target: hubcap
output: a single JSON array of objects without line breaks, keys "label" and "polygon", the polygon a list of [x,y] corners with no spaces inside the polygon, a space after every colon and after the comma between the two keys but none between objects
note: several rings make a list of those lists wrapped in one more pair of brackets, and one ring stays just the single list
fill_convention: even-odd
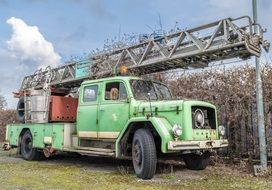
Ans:
[{"label": "hubcap", "polygon": [[32,147],[32,142],[30,138],[27,138],[25,142],[25,146],[26,144],[25,149],[26,154],[27,153],[31,151]]},{"label": "hubcap", "polygon": [[142,153],[140,144],[137,140],[134,145],[133,158],[135,162],[137,165],[141,165],[142,159]]}]

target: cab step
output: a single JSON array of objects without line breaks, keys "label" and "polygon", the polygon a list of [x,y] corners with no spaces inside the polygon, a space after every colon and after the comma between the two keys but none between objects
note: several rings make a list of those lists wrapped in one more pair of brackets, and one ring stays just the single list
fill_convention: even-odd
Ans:
[{"label": "cab step", "polygon": [[115,149],[95,148],[97,147],[77,147],[75,148],[64,148],[63,151],[71,152],[75,152],[83,154],[94,155],[112,156],[116,155],[115,154]]}]

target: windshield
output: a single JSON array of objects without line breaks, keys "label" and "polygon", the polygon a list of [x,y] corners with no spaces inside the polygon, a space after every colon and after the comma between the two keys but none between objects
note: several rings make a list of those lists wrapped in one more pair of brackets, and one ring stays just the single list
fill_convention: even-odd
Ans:
[{"label": "windshield", "polygon": [[133,94],[136,100],[148,100],[148,93],[150,93],[150,99],[153,100],[167,100],[172,99],[172,96],[168,87],[160,83],[150,81],[140,80],[130,80],[130,82],[132,89]]}]

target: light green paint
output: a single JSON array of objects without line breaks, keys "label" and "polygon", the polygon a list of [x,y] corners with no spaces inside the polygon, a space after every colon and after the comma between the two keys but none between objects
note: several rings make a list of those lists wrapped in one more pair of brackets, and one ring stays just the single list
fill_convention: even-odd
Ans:
[{"label": "light green paint", "polygon": [[44,141],[44,137],[52,137],[52,148],[60,150],[63,148],[63,143],[64,137],[63,133],[64,129],[64,124],[60,123],[48,123],[44,124],[11,124],[7,126],[9,142],[11,145],[16,146],[18,145],[19,137],[23,129],[25,129],[30,130],[33,138],[33,147],[40,148],[44,148],[45,146]]},{"label": "light green paint", "polygon": [[[218,139],[218,129],[208,130],[198,130],[192,128],[192,119],[191,106],[197,106],[210,107],[216,110],[214,105],[206,102],[194,100],[179,100],[151,101],[153,117],[149,117],[151,112],[149,101],[139,101],[134,98],[130,86],[129,79],[141,79],[136,77],[113,77],[96,80],[91,80],[83,82],[80,88],[79,103],[77,117],[76,132],[98,132],[120,132],[118,137],[110,140],[116,141],[116,155],[118,158],[120,151],[120,141],[131,123],[136,122],[150,122],[160,136],[162,142],[161,149],[163,153],[171,153],[167,148],[168,142],[174,140],[172,132],[172,128],[174,124],[178,124],[182,126],[183,134],[178,140],[187,141],[197,140]],[[18,145],[18,137],[23,128],[28,128],[34,137],[34,147],[43,148],[44,146],[43,140],[44,136],[50,136],[53,138],[53,142],[52,146],[57,149],[61,150],[63,145],[63,124],[57,123],[49,123],[45,124],[13,124],[8,126],[8,141],[13,145]],[[105,85],[110,82],[122,82],[126,88],[128,97],[126,100],[105,100]],[[95,85],[98,87],[97,98],[93,101],[85,102],[83,98],[84,94],[84,89]],[[91,139],[101,140],[97,134],[96,137]]]}]

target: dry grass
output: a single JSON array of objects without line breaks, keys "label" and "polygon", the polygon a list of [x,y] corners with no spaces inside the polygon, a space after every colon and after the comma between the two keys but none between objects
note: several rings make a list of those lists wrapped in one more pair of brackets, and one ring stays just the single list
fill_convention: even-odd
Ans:
[{"label": "dry grass", "polygon": [[[174,166],[174,171],[171,173],[157,173],[152,180],[142,180],[136,177],[134,173],[126,168],[131,167],[131,163],[119,162],[109,159],[83,157],[77,156],[76,159],[68,156],[51,159],[38,162],[27,162],[17,157],[14,152],[9,153],[0,151],[0,181],[1,189],[60,189],[118,189],[143,189],[147,190],[156,189],[182,189],[187,190],[226,189],[243,189],[260,189],[265,190],[271,189],[272,181],[271,175],[266,177],[256,178],[233,167],[232,168],[221,165],[212,166],[203,171],[193,171],[185,169],[183,166]],[[125,167],[125,172],[118,167],[120,163]],[[99,168],[100,164],[103,164],[103,169]]]}]

